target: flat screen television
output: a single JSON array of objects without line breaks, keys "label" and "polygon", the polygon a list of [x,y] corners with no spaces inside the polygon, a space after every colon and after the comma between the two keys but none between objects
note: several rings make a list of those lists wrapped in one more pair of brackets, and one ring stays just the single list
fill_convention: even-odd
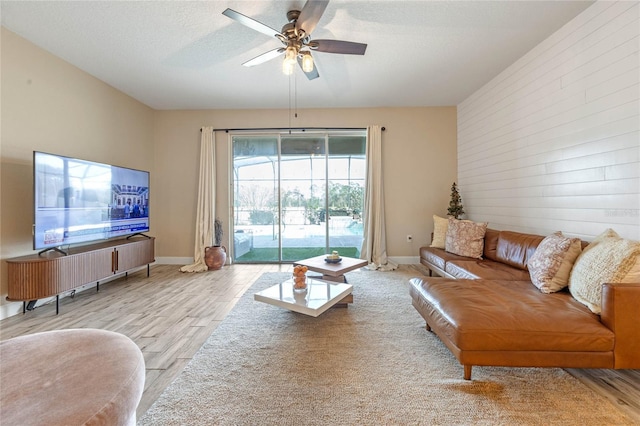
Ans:
[{"label": "flat screen television", "polygon": [[132,235],[149,231],[149,172],[35,151],[33,155],[34,220],[33,245],[34,250],[56,248],[61,246]]}]

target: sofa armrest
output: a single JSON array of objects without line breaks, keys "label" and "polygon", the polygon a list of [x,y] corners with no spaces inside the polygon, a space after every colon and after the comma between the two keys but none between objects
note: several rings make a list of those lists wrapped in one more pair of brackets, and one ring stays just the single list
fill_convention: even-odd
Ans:
[{"label": "sofa armrest", "polygon": [[640,368],[640,316],[637,309],[640,305],[640,283],[608,283],[603,285],[601,319],[602,323],[615,333],[614,368],[619,369],[635,369]]}]

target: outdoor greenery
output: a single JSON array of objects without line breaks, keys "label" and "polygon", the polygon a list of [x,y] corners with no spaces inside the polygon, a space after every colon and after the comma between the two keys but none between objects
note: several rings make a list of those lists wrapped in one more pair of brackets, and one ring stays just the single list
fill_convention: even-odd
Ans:
[{"label": "outdoor greenery", "polygon": [[[326,254],[324,248],[320,247],[291,247],[282,249],[282,259],[285,261],[294,261],[322,255]],[[235,260],[245,263],[256,262],[261,262],[278,260],[278,248],[254,248],[247,253]],[[331,247],[328,251],[338,250],[341,256],[359,258],[359,250],[354,247]]]},{"label": "outdoor greenery", "polygon": [[[357,183],[346,184],[329,182],[329,195],[328,199],[330,216],[355,216],[360,215],[364,204],[364,187]],[[324,206],[324,191],[314,186],[311,191],[312,196],[307,196],[297,188],[283,192],[281,200],[283,220],[286,218],[287,208],[304,208],[305,220],[310,224],[318,224],[326,221],[326,210],[319,206]],[[244,192],[240,198],[240,206],[253,206],[249,214],[249,221],[251,225],[271,225],[277,217],[277,200],[273,197],[273,193],[255,186],[246,188],[250,190]],[[312,194],[322,194],[317,196]]]},{"label": "outdoor greenery", "polygon": [[252,225],[270,225],[274,223],[274,212],[272,211],[256,210],[252,210],[249,214],[249,220]]}]

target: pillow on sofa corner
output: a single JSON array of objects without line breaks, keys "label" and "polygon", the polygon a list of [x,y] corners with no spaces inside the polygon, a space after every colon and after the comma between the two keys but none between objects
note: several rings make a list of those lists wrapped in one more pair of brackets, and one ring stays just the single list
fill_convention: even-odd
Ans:
[{"label": "pillow on sofa corner", "polygon": [[543,293],[551,293],[559,291],[567,286],[572,267],[578,256],[582,251],[580,239],[564,237],[560,231],[546,237],[541,241],[533,255],[528,261],[527,265],[529,270],[532,283]]},{"label": "pillow on sofa corner", "polygon": [[593,312],[597,314],[601,314],[601,306],[602,284],[607,283],[616,283],[633,282],[637,280],[640,263],[640,242],[621,238],[613,231],[609,229],[599,236],[585,248],[576,261],[570,275],[569,282],[569,291],[576,300],[584,304]]},{"label": "pillow on sofa corner", "polygon": [[468,220],[460,220],[449,217],[445,245],[445,251],[462,256],[481,259],[484,247],[484,239],[488,223],[481,223]]},{"label": "pillow on sofa corner", "polygon": [[605,241],[609,239],[622,239],[617,232],[610,228],[608,228],[595,238],[585,247],[584,246],[583,252],[585,252],[596,246],[599,242]]},{"label": "pillow on sofa corner", "polygon": [[430,247],[445,249],[446,234],[448,227],[448,219],[433,215],[434,229],[432,241]]}]

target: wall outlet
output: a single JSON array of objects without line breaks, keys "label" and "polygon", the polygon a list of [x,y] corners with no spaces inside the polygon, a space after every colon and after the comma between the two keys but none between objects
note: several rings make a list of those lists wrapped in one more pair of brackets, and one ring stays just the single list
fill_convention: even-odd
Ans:
[{"label": "wall outlet", "polygon": [[407,235],[406,239],[408,243],[409,242],[412,242],[412,235]]}]

